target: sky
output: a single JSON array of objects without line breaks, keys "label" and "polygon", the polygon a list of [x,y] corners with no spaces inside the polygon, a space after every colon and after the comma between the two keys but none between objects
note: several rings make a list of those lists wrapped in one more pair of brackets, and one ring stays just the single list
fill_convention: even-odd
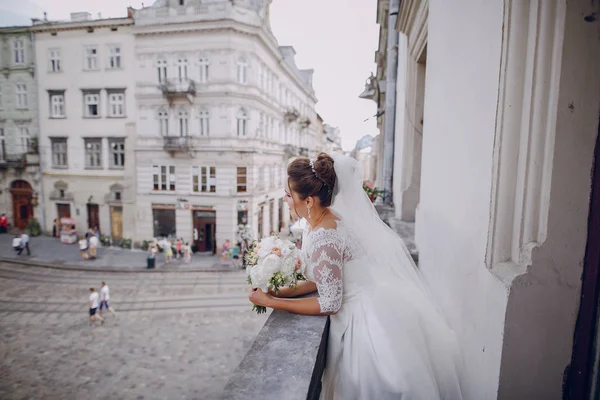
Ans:
[{"label": "sky", "polygon": [[[368,134],[374,136],[378,134],[375,117],[376,105],[373,101],[358,98],[370,73],[375,71],[374,55],[378,41],[378,27],[376,23],[376,0],[274,0],[271,9],[271,27],[280,45],[292,45],[297,50],[296,61],[299,68],[314,69],[314,88],[318,99],[317,110],[326,123],[340,128],[343,148],[349,150],[353,148],[357,140]],[[45,10],[50,20],[68,20],[71,12],[88,11],[96,18],[100,12],[102,18],[126,16],[126,6],[138,7],[151,5],[153,0],[5,0],[0,0],[0,26],[28,25],[32,17],[42,18]]]}]

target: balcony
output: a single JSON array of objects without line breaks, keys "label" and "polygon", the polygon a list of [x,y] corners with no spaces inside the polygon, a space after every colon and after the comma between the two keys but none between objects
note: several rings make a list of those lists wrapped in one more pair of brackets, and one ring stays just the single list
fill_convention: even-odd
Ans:
[{"label": "balcony", "polygon": [[253,398],[297,400],[318,400],[321,390],[321,379],[325,366],[329,328],[329,318],[322,316],[305,316],[279,311],[273,311],[248,352],[229,380],[221,398],[231,400],[243,400]]},{"label": "balcony", "polygon": [[191,103],[193,103],[193,99],[196,93],[195,82],[190,79],[172,79],[161,85],[159,87],[165,97],[166,97],[170,104],[176,99],[181,98],[185,98]]},{"label": "balcony", "polygon": [[188,152],[191,148],[191,140],[189,136],[167,136],[163,138],[164,142],[163,143],[163,147],[165,151],[172,152]]},{"label": "balcony", "polygon": [[15,153],[10,153],[6,151],[5,142],[0,142],[0,168],[4,169],[9,168],[24,169],[27,167],[35,167],[39,166],[39,156],[38,152],[37,139],[30,139],[25,146]]}]

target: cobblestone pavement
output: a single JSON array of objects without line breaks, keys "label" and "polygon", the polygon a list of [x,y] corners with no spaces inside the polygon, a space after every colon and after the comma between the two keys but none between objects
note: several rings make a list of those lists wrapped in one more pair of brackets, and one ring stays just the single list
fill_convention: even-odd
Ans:
[{"label": "cobblestone pavement", "polygon": [[[129,273],[70,271],[0,263],[0,399],[216,399],[233,371],[242,359],[267,318],[253,313],[246,296],[246,286],[243,272]],[[100,281],[106,281],[111,291],[111,304],[117,312],[116,318],[105,314],[106,323],[92,328],[88,325],[87,304],[90,286],[99,289]]]},{"label": "cobblestone pavement", "polygon": [[[27,256],[25,251],[19,256],[12,248],[13,235],[5,234],[0,234],[0,257],[9,260],[20,260],[25,262],[46,263],[56,266],[70,266],[70,267],[95,269],[146,270],[147,253],[138,249],[133,250],[110,247],[111,248],[102,247],[98,249],[98,259],[83,261],[76,244],[70,245],[61,243],[59,239],[45,236],[30,238],[31,256]],[[193,254],[190,264],[185,264],[182,259],[174,259],[171,264],[164,264],[164,255],[160,254],[156,257],[156,268],[167,270],[179,269],[186,270],[234,269],[231,263],[220,263],[219,257],[208,254]]]}]

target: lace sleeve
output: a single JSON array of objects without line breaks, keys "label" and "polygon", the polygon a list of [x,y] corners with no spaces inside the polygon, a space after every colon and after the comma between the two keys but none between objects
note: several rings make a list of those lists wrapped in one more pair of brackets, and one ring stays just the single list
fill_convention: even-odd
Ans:
[{"label": "lace sleeve", "polygon": [[343,256],[342,246],[327,240],[323,240],[315,243],[312,251],[311,262],[315,281],[319,295],[320,312],[325,313],[334,313],[338,311],[342,305],[343,279],[342,269],[344,261]]}]

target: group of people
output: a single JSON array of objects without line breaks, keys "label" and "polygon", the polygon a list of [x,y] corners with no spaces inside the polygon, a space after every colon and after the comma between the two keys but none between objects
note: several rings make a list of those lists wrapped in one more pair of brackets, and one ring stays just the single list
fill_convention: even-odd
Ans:
[{"label": "group of people", "polygon": [[230,240],[226,240],[222,246],[220,260],[224,263],[230,260],[232,261],[234,267],[245,267],[245,256],[247,253],[249,247],[246,241],[238,241],[232,247]]},{"label": "group of people", "polygon": [[148,249],[149,256],[153,258],[159,253],[164,253],[165,264],[170,264],[175,256],[176,259],[182,258],[187,265],[191,262],[192,249],[188,242],[184,242],[183,238],[178,238],[174,243],[167,239],[164,239],[160,241],[156,238],[154,238]]},{"label": "group of people", "polygon": [[80,239],[78,243],[82,258],[82,260],[95,259],[97,258],[97,250],[100,245],[100,234],[97,228],[91,228],[86,232],[85,236],[80,237]]},{"label": "group of people", "polygon": [[89,300],[89,323],[90,327],[95,327],[95,321],[98,320],[102,325],[104,322],[102,315],[104,309],[105,309],[113,314],[113,316],[117,316],[114,310],[109,303],[110,296],[109,287],[104,283],[106,282],[101,282],[101,288],[100,293],[96,292],[94,288],[89,289],[90,293]]}]

